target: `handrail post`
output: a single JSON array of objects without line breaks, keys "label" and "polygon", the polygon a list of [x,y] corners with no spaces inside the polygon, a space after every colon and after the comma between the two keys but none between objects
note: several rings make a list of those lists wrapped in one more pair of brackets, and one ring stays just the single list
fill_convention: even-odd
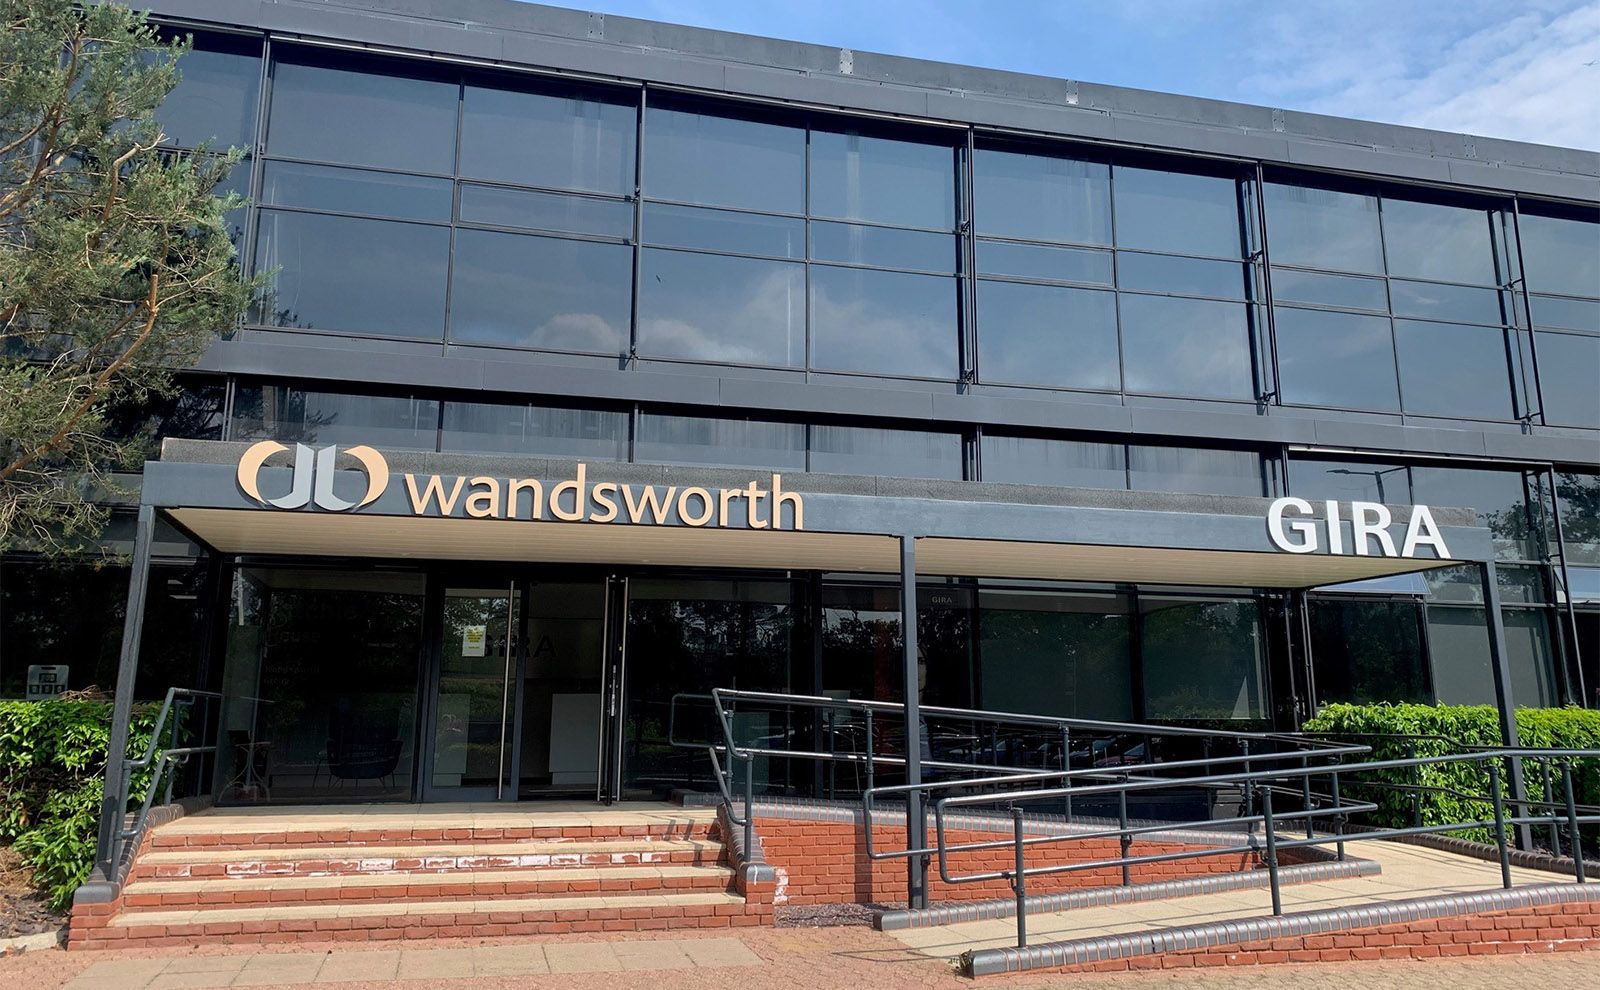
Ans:
[{"label": "handrail post", "polygon": [[1025,948],[1027,944],[1026,927],[1026,906],[1024,848],[1024,810],[1014,805],[1011,809],[1013,821],[1014,861],[1013,888],[1015,896],[1016,908],[1017,948]]},{"label": "handrail post", "polygon": [[1503,887],[1511,890],[1512,884],[1500,770],[1496,759],[1492,759],[1488,762],[1494,817],[1496,841],[1499,855]]},{"label": "handrail post", "polygon": [[[1553,803],[1554,797],[1550,768],[1550,761],[1547,759],[1539,761],[1542,771],[1542,796],[1545,801]],[[1558,858],[1562,855],[1562,848],[1560,838],[1560,830],[1556,815],[1552,812],[1550,824],[1550,838],[1553,855]],[[1574,825],[1572,834],[1576,842],[1577,833]],[[1570,773],[1570,768],[1564,766],[1564,772]]]},{"label": "handrail post", "polygon": [[[1124,887],[1131,886],[1130,866],[1127,859],[1132,840],[1128,832],[1130,825],[1127,801],[1127,792],[1125,788],[1118,791],[1119,815],[1119,825],[1121,832],[1119,839],[1121,854],[1121,882]],[[1128,775],[1124,774],[1119,777],[1119,784],[1127,785]]]},{"label": "handrail post", "polygon": [[[1071,753],[1070,730],[1064,723],[1061,728],[1062,754],[1062,770],[1064,774],[1070,773],[1071,769],[1070,759]],[[1063,775],[1062,782],[1062,787],[1065,792],[1065,817],[1068,824],[1072,822],[1073,817],[1072,796],[1070,792],[1071,778]]]},{"label": "handrail post", "polygon": [[[1412,826],[1417,827],[1422,827],[1422,794],[1420,789],[1422,785],[1422,771],[1419,765],[1411,764],[1409,775],[1411,782]],[[1404,745],[1407,760],[1415,760],[1417,756],[1415,741],[1407,739]]]},{"label": "handrail post", "polygon": [[1570,830],[1569,841],[1575,866],[1575,881],[1581,884],[1586,882],[1585,864],[1575,800],[1572,761],[1564,758],[1561,762],[1561,771],[1564,793],[1565,809]]},{"label": "handrail post", "polygon": [[875,751],[873,711],[870,707],[865,710],[866,758],[866,788],[869,792],[875,787]]},{"label": "handrail post", "polygon": [[1335,813],[1333,817],[1336,834],[1342,839],[1336,843],[1337,859],[1341,862],[1346,861],[1346,843],[1342,841],[1346,815],[1341,809],[1341,803],[1338,771],[1335,769],[1330,772],[1330,786],[1331,806]]},{"label": "handrail post", "polygon": [[1308,840],[1314,837],[1313,817],[1311,813],[1312,807],[1309,768],[1309,761],[1307,756],[1301,756],[1301,768],[1303,772],[1301,776],[1302,790],[1302,809],[1305,814],[1305,835]]},{"label": "handrail post", "polygon": [[[1249,818],[1254,816],[1254,788],[1248,784],[1243,788],[1245,803],[1243,817]],[[1241,741],[1241,750],[1243,758],[1242,765],[1244,773],[1248,774],[1252,772],[1252,767],[1250,757],[1250,746],[1248,738]]]},{"label": "handrail post", "polygon": [[744,841],[744,856],[747,863],[754,855],[753,801],[754,787],[753,780],[754,754],[746,752],[743,757],[745,764],[744,799],[745,806],[744,811],[743,833]]},{"label": "handrail post", "polygon": [[1282,908],[1279,876],[1276,834],[1272,804],[1272,793],[1270,785],[1262,785],[1260,795],[1266,846],[1266,856],[1273,915],[1279,917],[1282,913]]}]

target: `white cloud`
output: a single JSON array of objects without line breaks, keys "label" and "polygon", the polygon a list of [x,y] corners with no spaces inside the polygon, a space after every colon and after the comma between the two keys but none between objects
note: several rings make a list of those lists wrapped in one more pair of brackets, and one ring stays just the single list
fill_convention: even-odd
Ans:
[{"label": "white cloud", "polygon": [[1548,144],[1600,149],[1600,0],[1561,5],[1527,4],[1512,11],[1501,1],[1449,5],[1399,3],[1290,7],[1269,18],[1266,44],[1251,46],[1253,69],[1239,80],[1240,98],[1318,112]]}]

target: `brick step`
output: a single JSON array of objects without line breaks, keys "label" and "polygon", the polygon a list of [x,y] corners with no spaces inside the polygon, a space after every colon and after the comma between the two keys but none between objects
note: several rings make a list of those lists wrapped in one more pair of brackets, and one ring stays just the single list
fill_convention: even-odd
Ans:
[{"label": "brick step", "polygon": [[158,850],[191,849],[248,849],[331,845],[350,846],[537,840],[679,839],[710,840],[717,838],[716,822],[685,819],[681,822],[630,824],[547,823],[536,826],[478,827],[376,827],[342,826],[312,830],[304,829],[203,828],[192,823],[206,824],[204,817],[184,820],[180,829],[172,826],[157,829],[150,835],[148,848]]},{"label": "brick step", "polygon": [[629,839],[435,843],[355,846],[265,846],[246,850],[209,848],[158,849],[141,853],[132,866],[131,880],[306,875],[359,875],[371,873],[439,874],[483,870],[540,869],[555,867],[652,865],[711,865],[724,860],[723,844],[703,839],[650,838]]},{"label": "brick step", "polygon": [[652,892],[729,891],[735,871],[723,866],[664,866],[634,865],[497,871],[483,870],[452,876],[387,873],[311,876],[274,876],[137,881],[124,888],[122,904],[131,916],[139,909],[280,904],[335,904],[356,901],[413,901],[429,899],[474,899],[572,894],[603,895]]},{"label": "brick step", "polygon": [[101,948],[191,944],[201,937],[208,943],[240,943],[451,938],[612,931],[636,931],[761,925],[771,921],[771,905],[747,905],[740,895],[721,892],[693,892],[581,897],[549,897],[436,900],[401,904],[364,902],[318,905],[293,905],[119,912],[102,925],[73,925],[71,948]]}]

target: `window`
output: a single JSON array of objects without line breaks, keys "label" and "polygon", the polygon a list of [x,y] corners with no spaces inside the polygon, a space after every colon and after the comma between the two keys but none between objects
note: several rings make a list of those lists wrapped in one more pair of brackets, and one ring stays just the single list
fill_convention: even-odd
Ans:
[{"label": "window", "polygon": [[1504,212],[1497,207],[1403,199],[1358,186],[1318,188],[1287,182],[1267,182],[1264,191],[1271,258],[1279,392],[1282,403],[1429,417],[1507,421],[1518,416],[1508,347],[1515,333],[1510,301],[1500,289],[1504,270]]},{"label": "window", "polygon": [[1518,222],[1528,287],[1534,293],[1529,300],[1538,357],[1539,382],[1545,422],[1557,426],[1600,428],[1600,324],[1600,218],[1589,215],[1558,216],[1523,213]]},{"label": "window", "polygon": [[178,60],[179,81],[156,110],[155,116],[169,144],[188,149],[207,143],[214,152],[254,145],[261,59],[260,41],[220,35],[195,34],[193,49]]},{"label": "window", "polygon": [[403,74],[387,63],[363,60],[345,53],[329,59],[315,52],[291,50],[275,59],[267,149],[272,156],[438,174],[453,173],[459,86],[455,82]]},{"label": "window", "polygon": [[744,209],[769,213],[799,214],[804,212],[805,128],[738,114],[735,110],[653,99],[645,115],[644,174],[646,195],[648,199]]},{"label": "window", "polygon": [[1115,391],[1120,385],[1115,293],[1108,291],[992,280],[984,282],[977,296],[979,324],[983,329],[979,339],[979,368],[984,381],[1018,384]]},{"label": "window", "polygon": [[636,95],[565,85],[510,87],[470,84],[463,88],[459,173],[463,176],[535,187],[589,191],[630,197],[635,189]]},{"label": "window", "polygon": [[439,419],[438,400],[399,396],[391,397],[322,392],[281,385],[241,385],[236,389],[229,434],[233,440],[275,439],[281,442],[315,444],[368,444],[382,448],[436,450]]},{"label": "window", "polygon": [[985,432],[980,449],[983,481],[1118,490],[1127,489],[1127,454],[1124,444],[997,435]]},{"label": "window", "polygon": [[897,226],[949,231],[955,228],[955,152],[949,141],[934,143],[872,134],[853,127],[829,125],[813,128],[810,140],[810,212],[815,215]]},{"label": "window", "polygon": [[944,379],[956,378],[958,341],[957,286],[955,278],[828,266],[811,267],[812,362],[815,367],[825,370]]},{"label": "window", "polygon": [[255,317],[258,323],[280,327],[379,333],[403,337],[438,339],[443,335],[450,230],[445,227],[263,209],[258,220],[256,270],[278,269],[263,297]]},{"label": "window", "polygon": [[1249,328],[1246,307],[1236,304],[1188,298],[1124,294],[1120,299],[1124,361],[1124,385],[1128,392],[1248,401],[1254,394]]},{"label": "window", "polygon": [[981,705],[990,710],[1098,720],[1130,720],[1134,717],[1131,650],[1132,628],[1131,604],[1128,596],[1072,594],[1046,591],[979,589],[978,647]]},{"label": "window", "polygon": [[620,411],[449,401],[444,404],[440,448],[445,451],[466,451],[520,454],[581,460],[626,461],[628,457],[628,413]]},{"label": "window", "polygon": [[804,471],[806,466],[806,429],[803,424],[768,422],[748,419],[695,417],[641,412],[635,445],[635,459],[642,462],[694,464],[741,468]]},{"label": "window", "polygon": [[1104,164],[1079,160],[1040,149],[979,146],[974,161],[974,211],[979,231],[987,235],[1047,242],[1105,245],[1111,244],[1110,167]]},{"label": "window", "polygon": [[1112,184],[1115,202],[1116,244],[1120,248],[1224,258],[1243,257],[1242,231],[1237,182],[1230,178],[1117,165],[1113,169]]},{"label": "window", "polygon": [[1131,490],[1262,497],[1264,492],[1262,455],[1251,451],[1163,446],[1130,445],[1128,449],[1129,478]]},{"label": "window", "polygon": [[1307,601],[1315,695],[1318,705],[1339,702],[1356,704],[1409,702],[1427,704],[1433,699],[1426,654],[1423,647],[1423,604],[1414,600],[1368,601],[1332,598],[1312,598]]},{"label": "window", "polygon": [[1558,470],[1556,474],[1555,494],[1569,563],[1600,566],[1600,474]]},{"label": "window", "polygon": [[[1389,504],[1410,504],[1412,500],[1410,484],[1410,470],[1406,465],[1379,461],[1370,462],[1294,457],[1289,464],[1289,494],[1313,501],[1368,501]],[[1447,499],[1443,504],[1451,505],[1458,504]]]},{"label": "window", "polygon": [[1144,670],[1145,718],[1161,720],[1260,719],[1267,717],[1265,694],[1265,664],[1259,603],[1246,598],[1195,598],[1139,596],[1141,619],[1140,650]]},{"label": "window", "polygon": [[804,266],[758,259],[646,249],[641,266],[639,350],[644,356],[802,368],[805,361],[805,325]]},{"label": "window", "polygon": [[909,430],[817,425],[811,428],[811,471],[821,473],[872,475],[959,480],[963,477],[962,439],[959,434]]},{"label": "window", "polygon": [[452,276],[451,339],[457,341],[624,356],[628,352],[632,250],[624,245],[463,229],[457,233],[455,262]]}]

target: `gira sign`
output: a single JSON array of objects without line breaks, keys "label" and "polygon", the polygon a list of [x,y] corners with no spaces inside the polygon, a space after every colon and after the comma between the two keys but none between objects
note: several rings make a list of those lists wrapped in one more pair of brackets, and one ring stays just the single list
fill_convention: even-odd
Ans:
[{"label": "gira sign", "polygon": [[[804,508],[801,494],[782,490],[782,476],[773,473],[767,486],[755,480],[740,488],[640,485],[588,481],[588,465],[579,463],[572,479],[550,484],[530,478],[401,474],[407,507],[412,515],[605,523],[617,521],[643,525],[682,525],[694,527],[804,530]],[[263,493],[260,474],[269,459],[291,448],[273,441],[262,441],[249,447],[240,458],[236,474],[240,489],[260,506],[298,510],[309,506],[329,511],[350,511],[374,503],[388,487],[391,472],[383,455],[367,445],[347,448],[341,452],[365,475],[365,490],[357,500],[340,497],[333,490],[341,450],[333,445],[318,449],[295,444],[289,490],[282,493]]]}]

